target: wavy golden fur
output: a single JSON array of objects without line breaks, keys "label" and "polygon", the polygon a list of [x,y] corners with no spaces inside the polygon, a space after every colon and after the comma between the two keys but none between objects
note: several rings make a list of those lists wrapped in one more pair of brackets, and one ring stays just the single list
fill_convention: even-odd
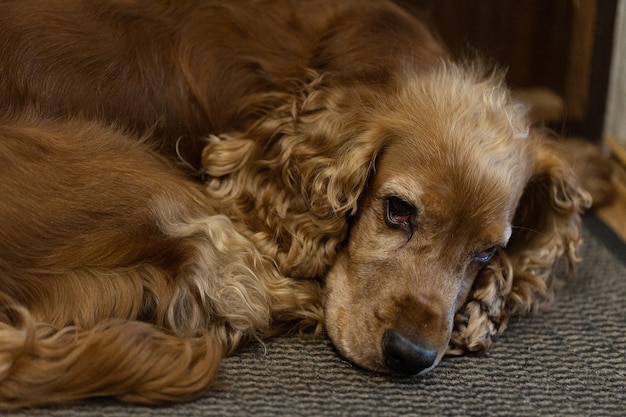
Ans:
[{"label": "wavy golden fur", "polygon": [[[530,128],[525,107],[511,98],[500,74],[475,63],[456,63],[420,20],[385,1],[286,1],[9,0],[0,3],[0,196],[0,356],[0,408],[13,408],[97,396],[147,403],[190,400],[211,387],[220,359],[246,340],[259,339],[291,330],[325,328],[340,352],[358,365],[375,370],[417,375],[434,368],[446,352],[485,351],[511,315],[529,312],[550,299],[556,266],[563,257],[572,267],[578,260],[580,212],[591,203],[559,147],[539,129]],[[180,157],[204,179],[201,185],[180,164]]]}]

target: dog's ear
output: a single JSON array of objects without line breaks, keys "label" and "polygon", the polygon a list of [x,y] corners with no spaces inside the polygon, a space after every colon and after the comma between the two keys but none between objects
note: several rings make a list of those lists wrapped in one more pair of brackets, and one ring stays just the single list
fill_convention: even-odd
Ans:
[{"label": "dog's ear", "polygon": [[535,167],[517,209],[513,225],[514,231],[506,252],[510,258],[514,271],[514,288],[508,300],[509,310],[513,312],[525,312],[536,308],[542,300],[539,296],[549,295],[556,267],[561,257],[566,259],[570,272],[579,261],[578,248],[582,241],[580,234],[581,221],[580,214],[591,206],[591,196],[581,185],[572,167],[563,152],[567,150],[538,130],[531,139]]},{"label": "dog's ear", "polygon": [[385,141],[384,132],[378,132],[365,123],[348,90],[325,88],[320,77],[313,77],[311,82],[300,87],[297,94],[271,94],[271,98],[263,95],[256,97],[258,109],[265,103],[271,109],[245,132],[236,132],[210,137],[202,154],[202,162],[207,191],[218,205],[223,205],[220,211],[239,221],[243,225],[253,225],[254,237],[264,249],[264,253],[274,258],[284,274],[297,277],[322,275],[334,261],[338,247],[344,240],[347,232],[349,216],[356,211],[358,202],[373,169],[376,158]]},{"label": "dog's ear", "polygon": [[[320,155],[321,160],[310,159],[303,163],[299,163],[299,170],[306,188],[306,192],[311,198],[311,204],[322,203],[327,206],[318,208],[324,210],[331,209],[335,215],[351,215],[356,212],[358,203],[370,177],[375,169],[375,162],[385,143],[384,137],[374,137],[377,133],[364,129],[360,131],[356,129],[351,133],[338,130],[329,134],[333,143],[326,146],[335,148],[326,155]],[[333,122],[329,119],[328,124],[321,120],[315,124],[328,126]]]},{"label": "dog's ear", "polygon": [[[286,198],[304,198],[310,206],[305,210],[321,215],[328,215],[330,210],[333,216],[355,213],[358,200],[374,167],[375,161],[385,142],[385,135],[361,120],[353,102],[363,98],[350,89],[326,89],[321,77],[311,74],[313,80],[299,88],[299,94],[273,95],[267,99],[263,94],[254,97],[256,101],[271,102],[273,109],[247,131],[210,137],[202,157],[203,167],[209,179],[218,178],[223,187],[228,176],[249,172],[248,179],[271,176],[272,180],[265,185],[277,184]],[[350,97],[349,92],[355,93],[358,98]]]},{"label": "dog's ear", "polygon": [[533,132],[531,146],[534,169],[521,198],[513,221],[513,234],[506,249],[501,249],[489,264],[479,274],[466,303],[457,315],[449,353],[459,353],[463,351],[485,351],[491,344],[491,337],[505,329],[509,315],[521,314],[536,310],[540,305],[551,300],[555,273],[561,259],[565,259],[570,272],[579,260],[578,248],[582,241],[580,233],[581,221],[580,214],[591,205],[591,197],[581,186],[563,151],[567,149],[539,132]]}]

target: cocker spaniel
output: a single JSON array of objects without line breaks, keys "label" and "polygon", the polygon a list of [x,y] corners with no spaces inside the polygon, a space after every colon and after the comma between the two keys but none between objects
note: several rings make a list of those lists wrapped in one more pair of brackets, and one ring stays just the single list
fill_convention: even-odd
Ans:
[{"label": "cocker spaniel", "polygon": [[190,400],[211,387],[220,359],[243,342],[299,329],[319,331],[323,325],[337,348],[349,360],[368,369],[412,375],[431,371],[446,353],[487,350],[511,315],[531,311],[550,298],[556,266],[563,257],[572,267],[578,260],[580,213],[591,202],[556,142],[529,124],[524,106],[512,99],[500,73],[475,62],[456,62],[421,21],[387,1],[191,0],[4,0],[0,7],[0,408],[12,408],[97,396],[147,403]]}]

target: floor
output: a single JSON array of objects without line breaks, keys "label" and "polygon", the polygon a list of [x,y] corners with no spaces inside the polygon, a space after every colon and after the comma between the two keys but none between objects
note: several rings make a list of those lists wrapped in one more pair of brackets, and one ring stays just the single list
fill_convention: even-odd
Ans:
[{"label": "floor", "polygon": [[617,191],[615,200],[609,205],[598,209],[597,212],[598,216],[616,232],[620,236],[626,241],[626,152],[614,142],[607,140],[607,144],[615,156],[616,164],[616,174],[617,178],[616,185]]}]

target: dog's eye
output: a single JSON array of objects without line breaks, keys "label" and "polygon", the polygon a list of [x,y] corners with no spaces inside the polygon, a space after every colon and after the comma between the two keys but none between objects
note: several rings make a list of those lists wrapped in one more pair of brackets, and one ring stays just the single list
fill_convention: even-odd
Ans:
[{"label": "dog's eye", "polygon": [[495,246],[480,252],[474,257],[474,261],[478,263],[484,264],[490,261],[491,259],[495,253],[497,248]]},{"label": "dog's eye", "polygon": [[392,226],[398,226],[402,228],[411,228],[411,218],[415,215],[416,211],[415,207],[400,197],[392,196],[386,199],[386,221]]}]

